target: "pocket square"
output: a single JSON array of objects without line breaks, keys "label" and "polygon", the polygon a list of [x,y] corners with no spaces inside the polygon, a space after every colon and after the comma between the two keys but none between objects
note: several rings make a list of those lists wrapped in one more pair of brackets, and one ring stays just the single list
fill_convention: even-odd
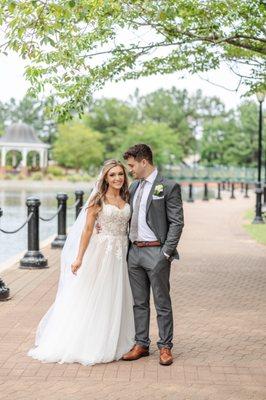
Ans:
[{"label": "pocket square", "polygon": [[164,198],[164,196],[159,196],[153,195],[152,198],[154,200],[160,200]]}]

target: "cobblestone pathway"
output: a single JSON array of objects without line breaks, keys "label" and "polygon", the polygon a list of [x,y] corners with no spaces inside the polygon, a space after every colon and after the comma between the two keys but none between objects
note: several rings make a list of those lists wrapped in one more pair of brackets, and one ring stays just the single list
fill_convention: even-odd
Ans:
[{"label": "cobblestone pathway", "polygon": [[19,270],[16,265],[1,274],[12,293],[12,300],[0,303],[0,399],[11,400],[35,399],[64,400],[118,399],[187,400],[266,400],[266,344],[265,340],[266,324],[266,247],[255,243],[242,228],[244,211],[254,205],[254,198],[247,200],[238,192],[236,201],[226,198],[222,201],[212,200],[208,202],[198,201],[192,204],[185,203],[185,229],[179,248],[181,255],[180,263],[172,264],[171,279],[171,289],[175,321],[174,362],[169,368],[158,365],[158,351],[156,347],[157,329],[154,308],[152,313],[151,330],[151,356],[128,364],[122,361],[88,367],[77,364],[43,364],[26,356],[27,350],[33,345],[35,330],[38,322],[53,300],[57,285],[60,250],[42,249],[49,260],[50,269],[39,271]]}]

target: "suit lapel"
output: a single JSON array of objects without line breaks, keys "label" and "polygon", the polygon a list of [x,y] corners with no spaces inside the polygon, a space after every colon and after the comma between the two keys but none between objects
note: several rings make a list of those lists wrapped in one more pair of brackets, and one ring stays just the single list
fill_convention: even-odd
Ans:
[{"label": "suit lapel", "polygon": [[133,182],[132,185],[133,186],[131,190],[130,191],[130,202],[131,214],[132,216],[133,208],[133,203],[134,195],[139,185],[139,181],[135,182]]},{"label": "suit lapel", "polygon": [[154,181],[152,186],[147,200],[146,211],[146,215],[148,214],[149,208],[151,204],[152,200],[152,195],[153,197],[154,190],[157,184],[161,183],[163,179],[163,177],[158,173]]}]

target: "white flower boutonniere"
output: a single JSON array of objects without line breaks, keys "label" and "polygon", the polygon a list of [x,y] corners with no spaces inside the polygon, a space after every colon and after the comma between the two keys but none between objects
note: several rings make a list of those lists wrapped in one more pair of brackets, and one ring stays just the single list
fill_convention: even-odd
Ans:
[{"label": "white flower boutonniere", "polygon": [[162,184],[158,184],[158,186],[157,184],[154,190],[154,194],[155,196],[159,196],[163,194],[163,190],[164,188]]}]

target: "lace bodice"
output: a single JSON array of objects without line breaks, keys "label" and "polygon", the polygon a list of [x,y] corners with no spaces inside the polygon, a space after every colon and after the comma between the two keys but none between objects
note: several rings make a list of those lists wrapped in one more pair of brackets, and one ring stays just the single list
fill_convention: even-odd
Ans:
[{"label": "lace bodice", "polygon": [[114,205],[104,203],[102,209],[99,214],[97,219],[100,224],[101,228],[100,235],[117,236],[123,236],[127,235],[127,228],[128,222],[130,218],[130,206],[127,202],[124,207],[125,208],[120,209]]}]

